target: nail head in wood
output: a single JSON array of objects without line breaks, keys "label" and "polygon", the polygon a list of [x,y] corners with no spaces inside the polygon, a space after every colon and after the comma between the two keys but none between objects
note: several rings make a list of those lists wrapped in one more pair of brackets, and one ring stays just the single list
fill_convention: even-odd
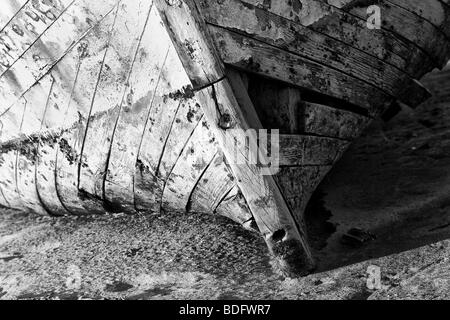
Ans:
[{"label": "nail head in wood", "polygon": [[230,129],[232,126],[232,121],[231,117],[228,113],[224,113],[226,114],[221,115],[219,122],[220,129],[221,128],[225,130]]}]

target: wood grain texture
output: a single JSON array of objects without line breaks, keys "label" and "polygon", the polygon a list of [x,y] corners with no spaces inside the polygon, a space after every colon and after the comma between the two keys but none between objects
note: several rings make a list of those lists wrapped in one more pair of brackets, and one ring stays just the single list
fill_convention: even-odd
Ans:
[{"label": "wood grain texture", "polygon": [[38,41],[25,52],[20,57],[0,78],[0,97],[2,104],[0,107],[0,114],[9,108],[24,93],[39,80],[72,49],[76,46],[79,41],[107,15],[114,7],[119,0],[102,0],[98,1],[78,0],[67,9],[59,18],[55,23],[40,36]]},{"label": "wood grain texture", "polygon": [[[22,200],[22,205],[31,212],[37,213],[43,215],[47,214],[47,210],[41,200],[38,192],[36,174],[36,169],[38,142],[32,139],[21,139],[18,147],[20,151],[16,155],[16,185],[19,196]],[[27,136],[27,130],[34,131],[40,131],[45,113],[49,103],[49,98],[52,92],[53,80],[51,77],[47,77],[38,85],[33,87],[24,97],[27,102],[24,112],[21,124],[21,135]]]},{"label": "wood grain texture", "polygon": [[162,19],[183,63],[194,88],[200,88],[217,81],[224,77],[224,68],[216,52],[207,49],[210,45],[209,40],[205,33],[205,27],[203,19],[200,15],[193,0],[184,1],[176,1],[171,4],[167,1],[163,0],[155,0]]},{"label": "wood grain texture", "polygon": [[[413,44],[418,48],[424,52],[435,62],[435,66],[440,68],[444,66],[450,58],[449,52],[450,44],[445,34],[428,21],[420,16],[397,5],[395,3],[382,0],[375,4],[380,7],[382,14],[382,28],[387,31],[397,35]],[[351,0],[326,0],[329,4],[362,19],[367,19],[367,6],[361,5]]]},{"label": "wood grain texture", "polygon": [[345,140],[351,141],[359,137],[363,130],[371,123],[372,119],[343,110],[333,108],[323,105],[314,103],[304,102],[300,107],[300,111],[304,116],[304,121],[299,132],[306,134],[310,134],[329,137],[334,137]]},{"label": "wood grain texture", "polygon": [[[145,131],[151,129],[146,127],[157,95],[161,93],[160,86],[165,87],[161,82],[161,74],[168,64],[172,63],[172,59],[167,64],[169,40],[164,29],[159,20],[157,10],[152,6],[145,29],[141,36],[141,40],[133,71],[128,82],[125,98],[122,102],[120,113],[112,139],[110,152],[107,163],[106,178],[104,185],[105,199],[115,207],[121,208],[125,211],[131,212],[135,211],[135,198],[134,193],[135,181],[139,177],[135,177],[139,153],[143,143],[143,138]],[[170,80],[181,75],[175,67],[171,70],[174,74],[168,74]],[[155,42],[160,44],[155,46]]]},{"label": "wood grain texture", "polygon": [[233,185],[235,186],[227,193],[222,201],[216,209],[215,213],[226,217],[242,225],[246,229],[251,231],[255,231],[259,232],[257,225],[249,209],[245,199],[240,189],[237,185]]},{"label": "wood grain texture", "polygon": [[[37,187],[40,198],[49,212],[54,215],[66,215],[71,213],[69,209],[64,206],[60,192],[57,187],[58,173],[57,171],[59,154],[64,156],[68,161],[75,161],[76,156],[72,151],[63,136],[69,131],[77,127],[73,124],[78,122],[78,114],[76,108],[71,108],[77,104],[71,101],[77,98],[75,91],[76,85],[79,80],[81,65],[84,56],[87,52],[86,50],[87,42],[82,42],[75,49],[68,52],[60,62],[52,68],[49,75],[53,78],[52,88],[45,114],[41,126],[42,137],[38,135],[38,144],[36,170],[36,175]],[[81,205],[77,213],[81,214],[83,209]]]},{"label": "wood grain texture", "polygon": [[71,213],[78,214],[83,214],[87,211],[99,213],[104,212],[103,208],[96,200],[93,195],[83,194],[79,193],[78,183],[79,171],[79,165],[82,161],[81,156],[83,143],[91,107],[95,99],[96,90],[102,71],[114,25],[117,10],[106,17],[96,30],[88,35],[80,45],[79,50],[81,59],[76,83],[70,92],[71,98],[69,105],[66,108],[66,112],[63,127],[71,129],[63,132],[59,140],[59,150],[57,155],[56,166],[57,178],[56,182],[57,188],[65,207],[69,209]]},{"label": "wood grain texture", "polygon": [[[189,211],[192,194],[196,189],[198,184],[211,165],[214,165],[214,160],[215,156],[218,152],[218,145],[212,132],[206,119],[203,119],[200,125],[198,125],[172,171],[168,179],[163,192],[162,204],[162,208],[166,210]],[[191,190],[188,192],[185,190]]]},{"label": "wood grain texture", "polygon": [[187,206],[190,212],[199,212],[208,213],[215,212],[224,199],[236,185],[235,178],[226,163],[223,153],[219,150],[215,155],[208,167],[203,173],[191,195],[190,202]]},{"label": "wood grain texture", "polygon": [[[21,142],[16,139],[10,140],[2,139],[0,154],[0,184],[2,188],[2,194],[8,207],[20,209],[23,208],[23,203],[20,197],[20,195],[17,189],[16,162],[19,150],[17,149]],[[11,109],[0,118],[2,125],[2,136],[11,131],[15,131],[18,135],[20,132],[21,124],[26,108],[27,101],[22,97]],[[9,120],[16,121],[16,126],[11,126],[6,131],[4,123]]]},{"label": "wood grain texture", "polygon": [[435,62],[426,55],[423,51],[400,38],[394,34],[383,29],[379,30],[370,30],[367,26],[367,17],[363,18],[352,15],[336,7],[329,5],[326,1],[316,0],[311,0],[306,2],[302,2],[302,6],[297,6],[298,2],[293,2],[288,0],[272,1],[267,2],[264,0],[242,0],[243,3],[247,3],[258,7],[293,21],[318,32],[329,36],[335,39],[343,42],[357,49],[368,53],[406,72],[415,78],[419,78],[425,73],[430,70],[435,66]]},{"label": "wood grain texture", "polygon": [[[136,168],[135,188],[136,206],[141,211],[160,211],[162,204],[163,192],[168,179],[190,140],[196,128],[201,125],[203,118],[203,113],[196,99],[189,99],[185,101],[182,101],[176,113],[168,133],[163,139],[160,144],[159,155],[153,163],[157,166],[151,166],[151,160],[147,159],[146,151],[139,154],[138,162]],[[149,148],[143,148],[140,150],[151,150],[150,145]],[[149,141],[144,138],[143,142]],[[159,141],[160,137],[155,141]]]},{"label": "wood grain texture", "polygon": [[[277,176],[277,179],[281,189],[292,211],[303,213],[314,191],[329,171],[331,170],[332,166],[318,166],[306,167],[301,166],[297,167],[285,167],[281,169]],[[304,224],[303,220],[301,223]]]},{"label": "wood grain texture", "polygon": [[45,1],[41,0],[39,1],[30,1],[24,4],[20,9],[0,31],[0,39],[2,39],[2,44],[0,52],[0,77],[31,47],[40,40],[41,35],[57,21],[60,17],[74,2],[74,0]]},{"label": "wood grain texture", "polygon": [[159,50],[164,49],[164,63],[158,71],[158,76],[154,94],[146,118],[145,127],[139,140],[140,142],[135,170],[134,189],[136,208],[140,211],[154,211],[158,212],[161,208],[164,189],[166,182],[192,134],[203,115],[198,113],[199,107],[195,106],[196,102],[192,99],[193,95],[189,79],[168,36],[164,31],[164,26],[160,25],[161,35],[154,40],[162,43]]},{"label": "wood grain texture", "polygon": [[114,25],[103,61],[101,70],[93,94],[87,117],[86,129],[79,143],[81,144],[78,183],[78,188],[83,192],[93,195],[99,199],[103,199],[103,185],[105,178],[108,159],[115,128],[122,107],[126,100],[130,77],[134,69],[139,47],[152,3],[146,0],[137,0],[127,3],[123,2],[119,5],[116,15]]},{"label": "wood grain texture", "polygon": [[386,3],[390,3],[394,4],[411,12],[421,17],[429,22],[437,28],[446,35],[448,41],[450,37],[450,25],[449,21],[450,17],[450,7],[443,2],[439,0],[422,1],[420,0],[386,0]]},{"label": "wood grain texture", "polygon": [[0,6],[2,9],[0,12],[0,30],[3,30],[8,24],[21,10],[24,6],[30,2],[32,1],[30,0],[0,0]]},{"label": "wood grain texture", "polygon": [[[405,73],[398,69],[344,43],[294,22],[257,7],[248,4],[244,4],[238,0],[227,0],[215,5],[210,5],[208,1],[199,1],[199,6],[207,22],[233,31],[237,31],[249,37],[257,39],[265,43],[298,55],[305,59],[314,61],[326,67],[330,67],[369,83],[404,102],[409,105],[416,106],[430,96],[426,90]],[[241,19],[235,19],[238,14]]]},{"label": "wood grain texture", "polygon": [[370,118],[341,108],[339,104],[330,106],[323,103],[317,103],[304,101],[308,96],[302,93],[300,89],[292,87],[280,82],[258,77],[249,77],[249,84],[248,93],[263,124],[264,128],[271,129],[279,129],[281,134],[302,134],[335,138],[351,141],[359,136],[362,131],[371,122]]},{"label": "wood grain texture", "polygon": [[333,138],[321,137],[305,135],[282,135],[279,137],[280,149],[280,166],[332,166],[337,159],[339,159],[350,144],[350,142]]},{"label": "wood grain texture", "polygon": [[253,39],[245,37],[240,34],[211,26],[210,28],[221,56],[224,62],[235,67],[279,80],[323,94],[347,101],[352,104],[367,110],[371,116],[376,116],[392,102],[393,98],[382,91],[364,82],[314,62]]}]

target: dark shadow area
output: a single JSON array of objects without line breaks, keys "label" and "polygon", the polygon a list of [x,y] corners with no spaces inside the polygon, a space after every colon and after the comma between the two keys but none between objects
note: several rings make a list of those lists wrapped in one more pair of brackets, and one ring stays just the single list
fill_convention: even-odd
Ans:
[{"label": "dark shadow area", "polygon": [[398,115],[388,122],[377,121],[357,140],[324,180],[311,199],[306,213],[309,235],[319,262],[319,271],[332,269],[363,261],[409,250],[450,238],[450,68],[427,75],[422,82],[433,93],[433,97],[415,110],[405,107]]}]

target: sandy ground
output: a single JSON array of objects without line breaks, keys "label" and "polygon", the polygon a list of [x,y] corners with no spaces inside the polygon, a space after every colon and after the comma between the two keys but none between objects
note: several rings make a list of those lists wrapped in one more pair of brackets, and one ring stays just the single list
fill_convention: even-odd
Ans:
[{"label": "sandy ground", "polygon": [[[302,279],[285,279],[273,273],[266,247],[259,235],[247,232],[225,218],[202,215],[171,213],[154,216],[127,216],[123,215],[57,219],[3,210],[0,216],[0,299],[296,299],[450,299],[450,240],[450,201],[450,71],[429,76],[425,83],[436,97],[415,110],[406,109],[389,123],[376,122],[353,146],[320,187],[309,207],[308,220],[319,266],[318,273]],[[352,228],[359,228],[374,236],[373,240],[358,246],[342,244],[342,236]],[[369,270],[381,270],[381,284],[375,288],[368,286]]]},{"label": "sandy ground", "polygon": [[[450,298],[450,241],[445,241],[404,253],[349,266],[299,279],[284,279],[272,273],[264,242],[256,235],[243,232],[240,227],[220,218],[171,214],[155,217],[124,216],[75,219],[63,219],[39,218],[28,215],[10,213],[2,218],[0,229],[0,299],[245,299],[364,299],[393,298]],[[377,290],[369,290],[367,284],[369,267],[380,267],[382,287]]]}]

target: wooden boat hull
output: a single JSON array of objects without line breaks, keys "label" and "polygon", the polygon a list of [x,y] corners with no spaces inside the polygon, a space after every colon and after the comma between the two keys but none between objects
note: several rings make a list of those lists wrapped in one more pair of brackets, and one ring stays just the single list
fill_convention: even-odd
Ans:
[{"label": "wooden boat hull", "polygon": [[[171,210],[220,214],[262,234],[282,271],[288,275],[302,275],[313,269],[314,262],[304,229],[303,212],[311,194],[351,143],[373,119],[401,104],[416,106],[428,97],[428,92],[415,80],[435,67],[441,67],[450,57],[449,5],[444,1],[434,0],[431,9],[423,7],[420,1],[386,0],[381,2],[387,14],[382,30],[369,30],[364,23],[363,8],[351,1],[324,1],[302,0],[300,6],[294,6],[298,1],[224,0],[214,4],[201,0],[71,1],[60,0],[48,1],[2,0],[6,15],[1,17],[0,104],[0,204],[6,207],[59,216],[114,212],[160,212]],[[263,176],[261,167],[254,163],[236,163],[232,141],[241,141],[248,129],[279,129],[279,171]],[[400,27],[401,22],[407,22],[407,28]]]}]

